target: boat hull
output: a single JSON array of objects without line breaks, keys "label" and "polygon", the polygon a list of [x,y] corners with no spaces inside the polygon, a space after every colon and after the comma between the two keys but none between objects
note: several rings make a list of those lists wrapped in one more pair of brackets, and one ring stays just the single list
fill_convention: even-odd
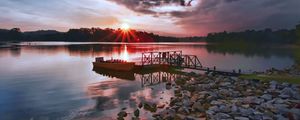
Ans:
[{"label": "boat hull", "polygon": [[103,68],[112,70],[125,71],[129,71],[133,69],[135,65],[135,64],[134,62],[118,63],[112,63],[106,62],[108,63],[104,62],[93,62],[94,69],[95,68]]}]

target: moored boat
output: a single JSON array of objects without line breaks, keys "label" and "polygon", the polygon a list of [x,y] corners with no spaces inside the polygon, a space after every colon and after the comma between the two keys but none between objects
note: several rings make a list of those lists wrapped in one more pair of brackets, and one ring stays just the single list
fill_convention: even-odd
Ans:
[{"label": "moored boat", "polygon": [[103,57],[97,57],[95,61],[96,62],[93,62],[94,69],[95,68],[103,68],[112,70],[125,71],[129,71],[133,69],[135,65],[135,62],[128,62],[123,60],[115,59],[107,60],[105,61]]}]

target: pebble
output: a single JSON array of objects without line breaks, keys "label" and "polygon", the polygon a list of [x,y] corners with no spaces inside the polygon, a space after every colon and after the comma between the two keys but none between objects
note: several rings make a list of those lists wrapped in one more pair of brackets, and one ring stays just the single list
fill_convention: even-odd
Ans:
[{"label": "pebble", "polygon": [[272,99],[272,95],[268,94],[265,94],[261,96],[261,98],[267,101],[271,100]]},{"label": "pebble", "polygon": [[234,117],[235,120],[249,120],[249,118],[245,117]]}]

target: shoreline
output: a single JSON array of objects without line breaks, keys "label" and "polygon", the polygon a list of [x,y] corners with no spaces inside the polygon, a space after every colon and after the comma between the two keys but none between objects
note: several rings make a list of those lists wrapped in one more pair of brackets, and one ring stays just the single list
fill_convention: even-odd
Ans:
[{"label": "shoreline", "polygon": [[[208,74],[204,75],[200,75],[193,73],[187,73],[185,77],[179,78],[174,81],[163,83],[168,87],[174,89],[174,96],[170,99],[168,104],[159,105],[155,103],[150,103],[146,101],[137,105],[138,107],[133,114],[128,115],[125,110],[121,110],[118,114],[118,119],[120,120],[129,118],[134,120],[139,119],[139,111],[144,110],[152,113],[153,119],[163,120],[167,119],[184,120],[195,120],[218,119],[225,119],[246,120],[255,119],[259,120],[286,119],[295,120],[300,119],[300,93],[299,95],[300,85],[286,82],[281,83],[276,81],[252,79],[253,78],[247,79],[239,77],[234,77],[219,75]],[[267,74],[272,75],[277,74],[282,71],[272,69],[262,74]],[[294,74],[299,75],[299,71],[295,66],[285,70],[286,71],[298,71]]]}]

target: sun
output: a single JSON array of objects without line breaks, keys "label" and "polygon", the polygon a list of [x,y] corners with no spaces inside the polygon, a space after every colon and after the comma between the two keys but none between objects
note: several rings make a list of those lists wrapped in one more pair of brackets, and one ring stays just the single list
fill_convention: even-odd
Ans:
[{"label": "sun", "polygon": [[121,28],[122,30],[126,31],[130,29],[130,26],[126,23],[122,23]]}]

